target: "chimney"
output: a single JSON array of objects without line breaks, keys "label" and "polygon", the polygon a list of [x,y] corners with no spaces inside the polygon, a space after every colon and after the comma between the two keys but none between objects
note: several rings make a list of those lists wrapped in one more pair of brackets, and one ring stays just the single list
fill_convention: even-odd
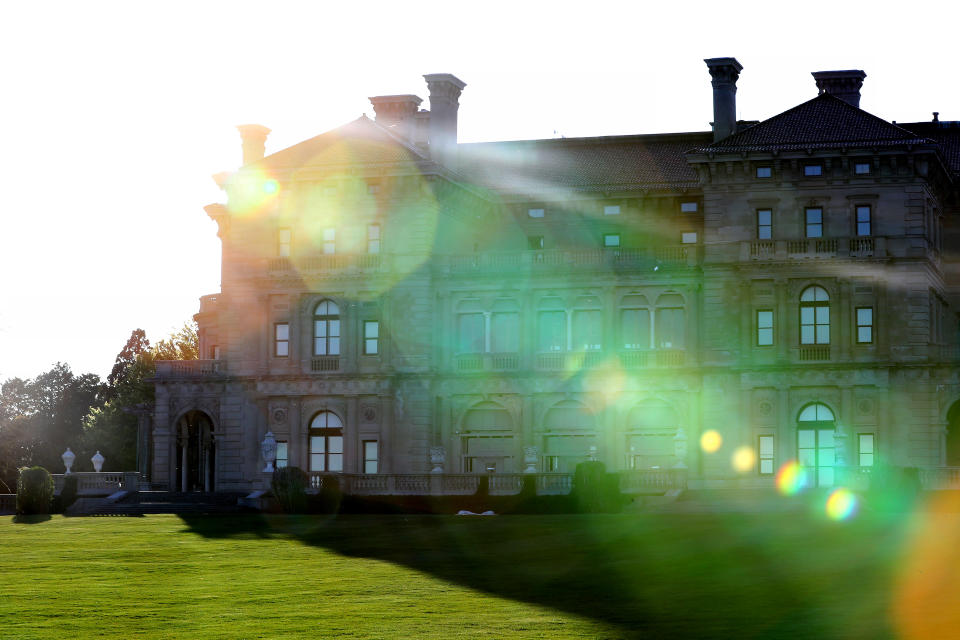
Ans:
[{"label": "chimney", "polygon": [[268,135],[271,131],[270,129],[261,125],[253,124],[236,126],[241,135],[242,147],[242,163],[244,166],[263,159],[265,154],[265,142]]},{"label": "chimney", "polygon": [[712,78],[713,94],[713,121],[714,143],[736,132],[736,83],[743,67],[735,58],[729,57],[713,58],[703,60],[707,65]]},{"label": "chimney", "polygon": [[391,128],[397,134],[408,140],[412,139],[414,131],[414,118],[418,112],[418,108],[423,99],[415,95],[389,95],[370,97],[369,99],[374,108],[377,123],[387,128]]},{"label": "chimney", "polygon": [[429,91],[430,111],[428,130],[428,139],[432,157],[437,161],[452,164],[456,159],[457,131],[457,117],[459,106],[459,98],[466,84],[451,74],[428,74],[423,76],[427,83]]},{"label": "chimney", "polygon": [[859,109],[861,87],[866,76],[865,72],[861,70],[841,70],[839,71],[821,71],[812,73],[820,94],[827,93],[835,96]]}]

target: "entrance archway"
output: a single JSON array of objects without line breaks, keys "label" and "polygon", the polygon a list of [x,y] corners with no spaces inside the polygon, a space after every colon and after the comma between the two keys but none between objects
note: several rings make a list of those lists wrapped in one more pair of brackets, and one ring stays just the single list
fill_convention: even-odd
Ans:
[{"label": "entrance archway", "polygon": [[179,492],[215,491],[216,454],[213,422],[204,412],[195,410],[187,413],[178,421],[176,447],[176,487]]},{"label": "entrance archway", "polygon": [[952,405],[947,414],[948,426],[945,441],[945,462],[946,466],[960,466],[960,400]]}]

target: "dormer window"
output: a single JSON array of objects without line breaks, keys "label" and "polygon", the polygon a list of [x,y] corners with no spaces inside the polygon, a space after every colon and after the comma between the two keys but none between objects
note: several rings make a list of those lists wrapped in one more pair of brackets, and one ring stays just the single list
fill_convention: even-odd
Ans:
[{"label": "dormer window", "polygon": [[756,168],[756,178],[772,178],[772,168],[768,166],[761,166]]},{"label": "dormer window", "polygon": [[804,166],[803,170],[804,172],[804,176],[821,176],[823,170],[822,165],[818,164],[808,164]]},{"label": "dormer window", "polygon": [[698,202],[683,202],[680,207],[681,213],[694,213],[698,211]]},{"label": "dormer window", "polygon": [[543,218],[545,213],[544,208],[532,208],[528,210],[528,216],[531,218]]}]

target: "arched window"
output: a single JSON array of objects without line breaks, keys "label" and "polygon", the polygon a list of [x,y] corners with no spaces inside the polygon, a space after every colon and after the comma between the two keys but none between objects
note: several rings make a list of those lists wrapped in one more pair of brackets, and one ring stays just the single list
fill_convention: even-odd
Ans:
[{"label": "arched window", "polygon": [[645,350],[650,348],[652,341],[649,303],[643,295],[626,295],[621,302],[620,319],[620,347],[626,350]]},{"label": "arched window", "polygon": [[831,487],[834,482],[835,447],[834,441],[835,427],[834,414],[825,404],[813,403],[804,407],[798,416],[797,439],[798,463],[808,470],[805,478],[807,486]]},{"label": "arched window", "polygon": [[632,469],[667,468],[676,462],[674,440],[680,422],[675,411],[663,401],[652,400],[636,406],[628,413],[626,423],[627,466]]},{"label": "arched window", "polygon": [[573,473],[578,463],[599,455],[599,442],[595,429],[595,419],[592,413],[584,406],[572,401],[563,401],[548,410],[544,418],[545,438],[544,472],[562,472]]},{"label": "arched window", "polygon": [[538,335],[537,346],[539,352],[557,352],[566,350],[568,339],[567,317],[564,303],[560,298],[549,297],[541,300],[538,306]]},{"label": "arched window", "polygon": [[658,297],[656,302],[655,331],[657,349],[685,349],[685,340],[686,328],[683,296],[673,293],[668,293]]},{"label": "arched window", "polygon": [[310,471],[333,472],[343,472],[343,435],[342,422],[337,415],[329,411],[321,411],[315,415],[310,424],[309,431],[310,465]]},{"label": "arched window", "polygon": [[314,315],[314,355],[320,356],[325,355],[340,355],[340,325],[339,310],[336,304],[329,300],[323,300],[316,307]]},{"label": "arched window", "polygon": [[596,351],[601,349],[602,343],[602,319],[601,304],[599,298],[595,296],[581,296],[575,301],[572,319],[572,345],[574,350],[581,351]]},{"label": "arched window", "polygon": [[830,313],[829,296],[826,290],[819,286],[809,286],[800,294],[800,344],[830,344]]}]

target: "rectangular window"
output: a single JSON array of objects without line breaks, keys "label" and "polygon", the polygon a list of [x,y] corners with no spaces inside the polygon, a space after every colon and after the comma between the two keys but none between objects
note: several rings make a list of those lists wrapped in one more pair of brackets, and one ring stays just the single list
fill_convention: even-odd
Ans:
[{"label": "rectangular window", "polygon": [[374,474],[378,473],[378,442],[374,440],[368,440],[363,442],[364,468],[364,474]]},{"label": "rectangular window", "polygon": [[822,165],[818,164],[808,164],[804,166],[804,176],[822,176]]},{"label": "rectangular window", "polygon": [[757,346],[769,346],[773,345],[774,336],[773,331],[773,317],[774,315],[772,310],[758,310],[756,313],[757,337]]},{"label": "rectangular window", "polygon": [[680,349],[684,348],[685,325],[684,314],[684,309],[680,308],[661,308],[656,310],[655,325],[657,347],[663,349]]},{"label": "rectangular window", "polygon": [[867,205],[858,205],[856,208],[856,232],[857,236],[870,236],[872,233],[872,213],[871,206]]},{"label": "rectangular window", "polygon": [[619,205],[609,205],[604,207],[604,215],[618,215],[622,212]]},{"label": "rectangular window", "polygon": [[491,321],[491,349],[493,353],[519,353],[520,331],[519,314],[514,312],[498,312],[492,314]]},{"label": "rectangular window", "polygon": [[822,208],[817,207],[813,208],[807,208],[805,211],[806,233],[806,237],[811,238],[818,238],[823,237],[823,227]]},{"label": "rectangular window", "polygon": [[756,178],[771,178],[772,174],[772,169],[768,166],[761,166],[756,168]]},{"label": "rectangular window", "polygon": [[873,343],[873,309],[869,307],[861,307],[856,309],[857,335],[857,343]]},{"label": "rectangular window", "polygon": [[337,319],[314,320],[314,355],[339,355],[340,335],[340,321]]},{"label": "rectangular window", "polygon": [[287,357],[289,354],[289,323],[275,323],[275,350],[274,355],[277,357]]},{"label": "rectangular window", "polygon": [[683,232],[681,235],[681,240],[682,244],[693,244],[697,243],[697,232]]},{"label": "rectangular window", "polygon": [[620,247],[620,234],[604,234],[603,239],[603,247]]},{"label": "rectangular window", "polygon": [[544,249],[544,238],[541,234],[536,236],[528,236],[528,248],[531,250],[540,250]]},{"label": "rectangular window", "polygon": [[871,173],[871,165],[868,163],[855,163],[854,169],[856,175],[865,175]]},{"label": "rectangular window", "polygon": [[574,312],[573,317],[573,349],[578,350],[594,351],[601,349],[602,339],[602,313],[598,310],[579,310]]},{"label": "rectangular window", "polygon": [[692,213],[698,211],[698,202],[682,202],[680,210],[684,213]]},{"label": "rectangular window", "polygon": [[221,356],[221,351],[219,345],[213,345],[211,349],[211,357],[215,360],[219,360]]},{"label": "rectangular window", "polygon": [[858,434],[858,465],[861,467],[873,467],[875,459],[875,439],[874,434]]},{"label": "rectangular window", "polygon": [[275,468],[284,468],[288,466],[289,462],[288,443],[285,441],[277,441]]},{"label": "rectangular window", "polygon": [[762,435],[758,437],[758,471],[760,475],[772,475],[774,472],[774,435]]},{"label": "rectangular window", "polygon": [[621,309],[621,343],[623,348],[627,350],[645,350],[650,348],[650,313],[648,309]]},{"label": "rectangular window", "polygon": [[459,353],[484,353],[484,318],[482,313],[468,313],[466,314],[460,314],[458,318]]},{"label": "rectangular window", "polygon": [[282,228],[278,230],[278,238],[277,255],[280,257],[289,257],[291,254],[291,230],[288,228]]},{"label": "rectangular window", "polygon": [[528,210],[528,216],[532,218],[543,218],[545,214],[544,208],[532,208]]},{"label": "rectangular window", "polygon": [[762,240],[767,240],[772,239],[772,209],[759,209],[756,211],[757,221],[757,239]]},{"label": "rectangular window", "polygon": [[563,351],[566,343],[566,315],[564,311],[544,311],[539,313],[538,320],[538,349],[540,352]]},{"label": "rectangular window", "polygon": [[367,226],[367,254],[379,254],[381,247],[381,228],[379,224],[371,224]]},{"label": "rectangular window", "polygon": [[364,340],[363,355],[379,355],[379,321],[364,321],[363,325],[364,335]]},{"label": "rectangular window", "polygon": [[323,253],[329,255],[335,254],[336,250],[336,228],[325,228],[323,231]]}]

